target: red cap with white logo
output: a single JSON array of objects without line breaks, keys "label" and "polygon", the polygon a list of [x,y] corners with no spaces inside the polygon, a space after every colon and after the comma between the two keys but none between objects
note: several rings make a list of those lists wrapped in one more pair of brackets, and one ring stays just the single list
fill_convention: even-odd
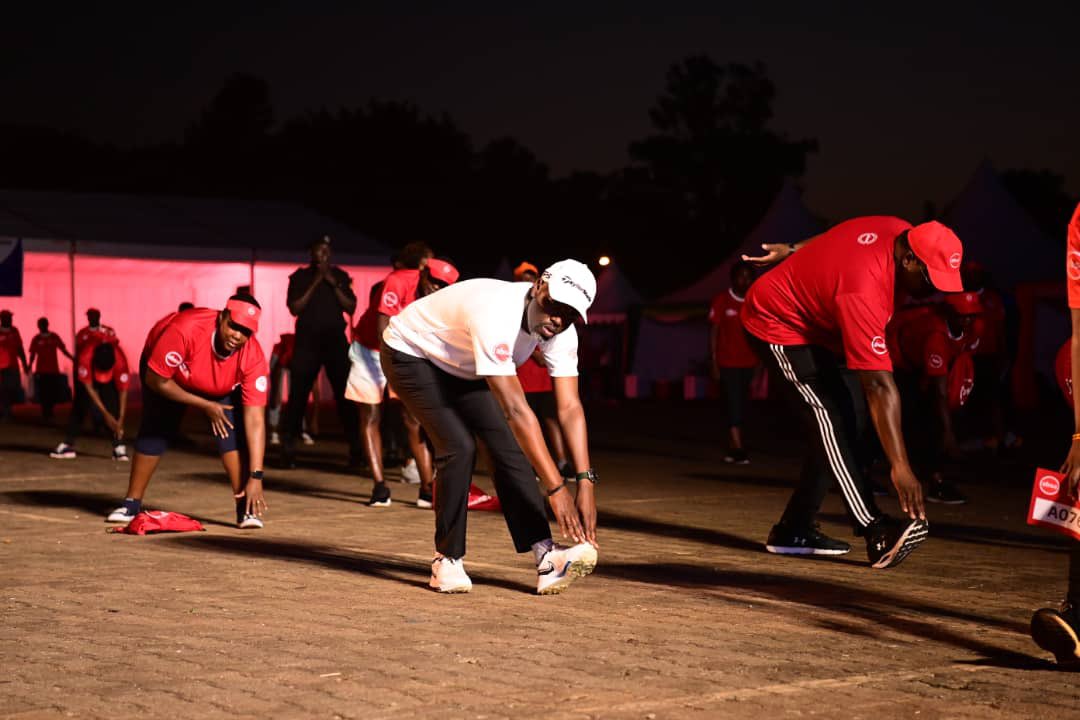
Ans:
[{"label": "red cap with white logo", "polygon": [[915,226],[908,231],[909,245],[917,257],[927,266],[929,277],[934,287],[944,292],[962,292],[963,288],[960,272],[963,256],[963,248],[961,242],[954,232],[940,222],[932,221]]},{"label": "red cap with white logo", "polygon": [[235,324],[250,330],[252,334],[257,333],[261,310],[257,306],[239,299],[229,299],[225,308],[230,314],[230,321]]},{"label": "red cap with white logo", "polygon": [[983,307],[978,294],[970,292],[961,292],[959,293],[950,293],[945,296],[945,302],[949,305],[960,315],[974,315],[983,312]]},{"label": "red cap with white logo", "polygon": [[459,271],[450,263],[444,260],[436,259],[429,259],[427,266],[428,271],[431,277],[447,284],[452,284],[459,278]]}]

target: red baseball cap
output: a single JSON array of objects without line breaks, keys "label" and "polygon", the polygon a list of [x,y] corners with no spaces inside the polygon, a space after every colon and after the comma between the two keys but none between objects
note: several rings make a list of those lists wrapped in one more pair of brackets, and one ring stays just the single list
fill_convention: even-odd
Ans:
[{"label": "red baseball cap", "polygon": [[256,305],[237,299],[230,299],[227,303],[225,309],[229,311],[231,322],[247,329],[253,334],[257,332],[261,309]]},{"label": "red baseball cap", "polygon": [[443,260],[433,258],[428,260],[427,268],[432,278],[442,281],[449,285],[454,283],[459,278],[459,271],[451,264]]},{"label": "red baseball cap", "polygon": [[513,276],[515,280],[520,280],[521,276],[526,272],[531,272],[539,277],[540,272],[536,266],[528,262],[521,262],[513,271]]},{"label": "red baseball cap", "polygon": [[963,292],[963,286],[960,273],[963,256],[963,248],[961,242],[954,232],[940,222],[930,221],[911,228],[908,232],[909,245],[914,253],[927,267],[930,280],[934,287],[944,292]]},{"label": "red baseball cap", "polygon": [[959,315],[973,315],[983,312],[983,307],[978,294],[971,292],[946,293],[945,302],[953,308]]}]

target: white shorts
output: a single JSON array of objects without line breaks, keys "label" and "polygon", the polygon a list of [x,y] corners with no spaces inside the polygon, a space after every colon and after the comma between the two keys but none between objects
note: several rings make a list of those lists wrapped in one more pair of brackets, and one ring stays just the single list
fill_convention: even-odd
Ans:
[{"label": "white shorts", "polygon": [[380,364],[379,353],[364,346],[357,342],[351,342],[348,355],[351,363],[351,368],[348,376],[345,397],[353,401],[372,405],[381,403],[387,383]]}]

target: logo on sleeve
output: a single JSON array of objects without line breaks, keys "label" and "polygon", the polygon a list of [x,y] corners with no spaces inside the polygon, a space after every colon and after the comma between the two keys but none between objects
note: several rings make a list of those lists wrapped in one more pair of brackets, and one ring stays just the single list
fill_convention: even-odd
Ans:
[{"label": "logo on sleeve", "polygon": [[121,373],[119,379],[121,383],[125,383],[129,382],[129,374],[127,373]]},{"label": "logo on sleeve", "polygon": [[396,293],[392,291],[386,291],[383,296],[383,305],[389,308],[396,308],[398,305],[399,299]]},{"label": "logo on sleeve", "polygon": [[1069,254],[1067,266],[1067,273],[1072,280],[1080,281],[1080,251],[1072,250]]},{"label": "logo on sleeve", "polygon": [[858,244],[865,246],[872,245],[878,239],[878,235],[876,233],[869,232],[863,233],[858,236],[857,239]]},{"label": "logo on sleeve", "polygon": [[1057,496],[1060,489],[1060,483],[1057,478],[1047,475],[1039,479],[1039,487],[1040,491],[1049,496]]},{"label": "logo on sleeve", "polygon": [[183,362],[182,356],[177,351],[170,351],[166,353],[164,360],[167,367],[174,368],[178,368]]},{"label": "logo on sleeve", "polygon": [[874,353],[878,355],[885,355],[888,351],[885,339],[881,336],[875,336],[871,342],[871,348]]},{"label": "logo on sleeve", "polygon": [[266,376],[260,375],[255,381],[254,385],[257,391],[261,393],[265,393],[267,389],[267,380]]},{"label": "logo on sleeve", "polygon": [[249,306],[247,310],[247,314],[250,316],[254,316],[256,313],[255,307]]},{"label": "logo on sleeve", "polygon": [[493,348],[493,355],[499,363],[503,363],[508,362],[511,358],[511,352],[509,346],[505,343],[500,343]]},{"label": "logo on sleeve", "polygon": [[935,369],[939,369],[944,365],[943,359],[941,355],[934,353],[929,354],[928,362],[930,367]]},{"label": "logo on sleeve", "polygon": [[729,308],[725,310],[725,316],[730,317],[734,317],[738,315],[738,311],[733,308]]},{"label": "logo on sleeve", "polygon": [[960,267],[962,257],[961,253],[957,252],[952,254],[949,259],[949,265],[952,269],[956,269]]},{"label": "logo on sleeve", "polygon": [[78,369],[78,374],[80,378],[85,378],[89,375],[88,368],[80,366]]}]

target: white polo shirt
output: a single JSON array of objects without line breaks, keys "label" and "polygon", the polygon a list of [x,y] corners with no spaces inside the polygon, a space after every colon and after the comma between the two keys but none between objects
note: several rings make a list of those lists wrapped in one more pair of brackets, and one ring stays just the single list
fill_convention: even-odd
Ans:
[{"label": "white polo shirt", "polygon": [[470,380],[482,377],[515,375],[517,367],[523,364],[538,346],[541,350],[550,375],[554,377],[578,376],[578,336],[573,325],[547,342],[538,343],[536,338],[522,330],[522,319],[525,308],[525,298],[533,284],[508,282],[492,279],[474,279],[456,283],[411,303],[399,314],[391,318],[383,336],[385,343],[397,351],[429,361],[451,375]]}]

